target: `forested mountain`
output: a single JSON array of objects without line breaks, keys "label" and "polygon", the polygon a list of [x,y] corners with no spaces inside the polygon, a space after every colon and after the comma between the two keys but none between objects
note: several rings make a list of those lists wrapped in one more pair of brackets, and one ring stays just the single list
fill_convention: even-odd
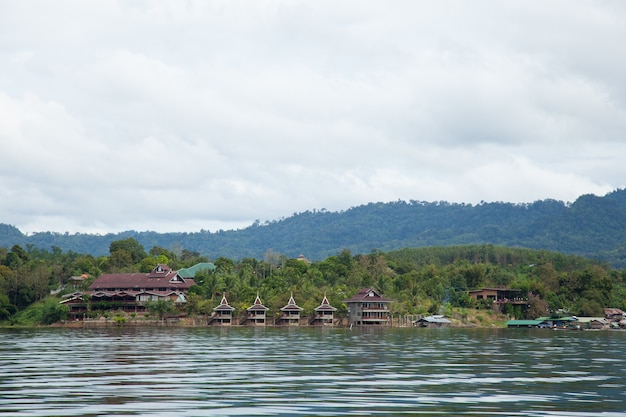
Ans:
[{"label": "forested mountain", "polygon": [[571,204],[553,200],[545,200],[524,204],[516,204],[501,202],[472,205],[441,202],[401,201],[386,203],[371,203],[339,212],[319,211],[308,211],[275,221],[257,222],[242,230],[188,233],[126,232],[105,235],[65,234],[46,232],[26,236],[13,226],[0,224],[0,247],[10,247],[15,244],[46,249],[56,248],[95,255],[107,255],[111,241],[133,237],[145,247],[184,248],[214,259],[221,256],[236,259],[249,257],[262,258],[269,249],[292,258],[302,254],[312,260],[319,260],[348,249],[354,253],[369,253],[374,250],[387,251],[410,247],[441,246],[488,243],[498,245],[543,249],[586,256],[610,262],[615,267],[626,268],[626,190],[617,190],[604,196],[584,195]]}]

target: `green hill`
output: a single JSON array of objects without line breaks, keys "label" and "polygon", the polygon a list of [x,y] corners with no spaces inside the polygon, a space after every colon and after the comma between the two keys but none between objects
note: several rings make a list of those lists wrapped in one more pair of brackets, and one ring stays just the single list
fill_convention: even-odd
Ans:
[{"label": "green hill", "polygon": [[106,255],[111,241],[133,237],[146,248],[157,246],[167,248],[182,247],[213,259],[221,256],[236,259],[247,257],[261,258],[270,249],[290,257],[297,257],[300,253],[312,260],[321,260],[346,248],[355,253],[369,253],[373,250],[388,251],[411,247],[443,246],[473,244],[489,244],[550,250],[589,257],[605,261],[618,268],[626,267],[626,190],[617,190],[604,196],[584,195],[571,204],[553,200],[544,200],[522,204],[499,202],[473,205],[442,202],[402,201],[383,203],[372,203],[337,212],[313,210],[294,214],[287,218],[262,223],[258,221],[245,229],[213,232],[203,231],[192,233],[165,233],[129,231],[108,235],[66,234],[46,232],[26,236],[13,226],[0,224],[0,247],[10,247],[15,244],[48,249],[52,247],[95,255]]}]

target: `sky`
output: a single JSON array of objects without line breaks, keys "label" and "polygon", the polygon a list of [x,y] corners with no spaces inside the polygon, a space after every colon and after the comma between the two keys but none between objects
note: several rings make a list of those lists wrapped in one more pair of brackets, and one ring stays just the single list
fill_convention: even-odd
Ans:
[{"label": "sky", "polygon": [[603,195],[626,185],[626,2],[619,0],[396,1],[160,0],[22,1],[0,0],[0,220],[25,232],[113,233],[127,230],[167,232],[230,230],[289,217],[308,210],[341,211],[371,202],[410,200],[476,204],[496,201],[526,203],[549,198],[571,203],[582,194]]}]

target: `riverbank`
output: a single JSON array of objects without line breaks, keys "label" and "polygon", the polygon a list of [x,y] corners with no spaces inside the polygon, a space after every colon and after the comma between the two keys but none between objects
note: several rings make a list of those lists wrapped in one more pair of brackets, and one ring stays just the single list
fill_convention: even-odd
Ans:
[{"label": "riverbank", "polygon": [[[102,316],[95,318],[73,321],[61,321],[45,327],[66,327],[70,328],[91,327],[140,327],[144,326],[173,327],[206,327],[208,322],[208,316],[189,316],[169,317],[162,320],[147,316],[126,316],[119,314]],[[463,328],[503,328],[509,317],[491,310],[455,309],[447,317],[451,322],[444,327]],[[393,315],[391,323],[388,327],[400,328],[405,327],[415,327],[417,322],[424,315]],[[273,323],[267,323],[264,327],[326,327],[324,326],[312,326],[307,324],[293,325],[277,325]],[[350,327],[346,317],[339,319],[333,327],[342,328]],[[228,327],[249,327],[245,325],[232,324]],[[309,322],[303,319],[302,323]],[[5,328],[14,326],[1,326]]]},{"label": "riverbank", "polygon": [[[125,326],[130,327],[153,326],[182,327],[207,327],[208,317],[203,315],[170,317],[162,320],[153,317],[147,316],[118,313],[108,313],[95,318],[73,321],[62,320],[51,324],[39,324],[35,314],[29,314],[26,310],[23,315],[17,316],[13,320],[0,323],[0,328],[64,327],[70,328],[91,327],[104,327]],[[502,328],[510,318],[493,310],[483,310],[459,308],[454,308],[446,312],[446,317],[452,322],[446,327],[471,328]],[[416,321],[425,315],[397,315],[392,315],[392,322],[390,327],[412,327]],[[341,318],[335,327],[350,327],[347,318]],[[304,324],[297,326],[281,326],[268,323],[266,327],[317,327]],[[233,327],[246,327],[234,323]],[[302,323],[308,323],[304,319]]]}]

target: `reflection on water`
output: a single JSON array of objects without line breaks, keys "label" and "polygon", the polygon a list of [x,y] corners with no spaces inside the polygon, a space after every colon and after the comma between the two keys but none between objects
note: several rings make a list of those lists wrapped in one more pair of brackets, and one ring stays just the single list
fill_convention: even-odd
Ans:
[{"label": "reflection on water", "polygon": [[626,332],[614,331],[590,332],[556,332],[548,330],[499,329],[399,329],[259,328],[109,328],[88,329],[0,330],[0,416],[209,416],[254,415],[280,416],[399,415],[626,416],[626,359],[622,349],[626,340]]}]

